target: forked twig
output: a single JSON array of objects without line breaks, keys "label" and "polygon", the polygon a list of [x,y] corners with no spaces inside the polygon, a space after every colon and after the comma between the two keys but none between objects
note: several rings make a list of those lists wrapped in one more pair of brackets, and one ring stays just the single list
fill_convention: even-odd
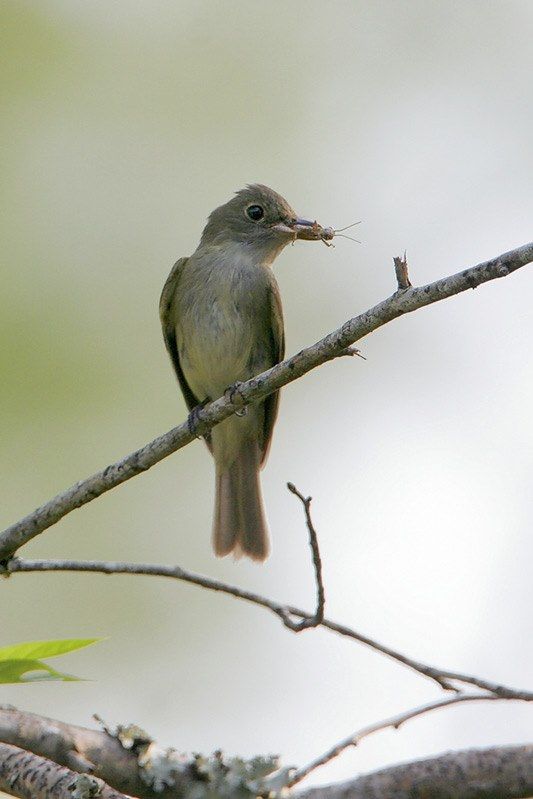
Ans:
[{"label": "forked twig", "polygon": [[322,576],[322,566],[318,542],[317,534],[312,521],[310,510],[310,506],[312,501],[312,497],[304,497],[290,481],[287,486],[290,492],[297,496],[303,505],[305,514],[307,527],[309,532],[309,543],[311,548],[317,589],[317,604],[315,613],[312,617],[302,618],[299,622],[295,622],[285,610],[280,615],[285,625],[295,632],[299,632],[305,629],[321,625],[324,619],[325,597],[325,593]]},{"label": "forked twig", "polygon": [[[174,579],[196,585],[217,592],[223,593],[268,609],[283,620],[283,616],[297,616],[303,619],[313,619],[315,615],[292,605],[282,604],[250,591],[184,569],[178,566],[120,562],[64,560],[36,560],[12,558],[4,568],[5,577],[17,573],[44,572],[76,572],[157,576]],[[320,626],[356,641],[378,652],[435,682],[444,690],[458,692],[457,683],[476,686],[501,698],[516,699],[533,702],[533,692],[511,688],[457,672],[439,668],[420,662],[345,625],[324,618]]]}]

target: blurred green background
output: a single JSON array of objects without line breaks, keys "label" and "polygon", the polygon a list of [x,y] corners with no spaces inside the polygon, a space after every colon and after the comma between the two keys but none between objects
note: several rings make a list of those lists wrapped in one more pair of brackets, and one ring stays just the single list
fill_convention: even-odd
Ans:
[{"label": "blurred green background", "polygon": [[[533,5],[529,2],[239,2],[4,0],[0,6],[2,327],[1,365],[2,519],[6,526],[65,487],[133,450],[186,418],[162,341],[157,311],[159,292],[174,260],[194,250],[207,214],[247,182],[262,181],[282,193],[299,213],[337,227],[361,219],[356,235],[362,245],[339,239],[334,250],[303,242],[285,251],[275,266],[285,308],[288,354],[311,342],[394,291],[392,257],[407,249],[412,281],[421,285],[532,239],[533,116],[531,98]],[[284,487],[287,479],[312,496],[323,557],[329,616],[425,661],[531,689],[532,437],[532,272],[528,267],[515,275],[395,322],[360,344],[368,361],[339,359],[285,389],[271,455],[262,479],[273,537],[273,555],[265,566],[214,560],[209,548],[214,474],[209,456],[200,441],[72,515],[25,547],[24,556],[132,560],[179,564],[311,608],[314,588],[301,507]],[[165,744],[188,750],[238,753],[281,752],[286,763],[303,764],[350,731],[436,696],[433,685],[370,651],[320,630],[293,636],[264,611],[198,589],[155,579],[64,575],[19,575],[1,583],[1,644],[40,638],[109,636],[108,642],[65,659],[63,666],[91,682],[4,687],[0,701],[84,725],[95,711],[111,722],[137,722]],[[531,707],[503,704],[452,709],[375,737],[310,778],[314,784],[450,749],[531,740]]]}]

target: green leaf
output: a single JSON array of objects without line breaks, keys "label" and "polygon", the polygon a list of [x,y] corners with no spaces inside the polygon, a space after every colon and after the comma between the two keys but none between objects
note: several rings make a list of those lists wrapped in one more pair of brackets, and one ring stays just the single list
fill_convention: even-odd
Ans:
[{"label": "green leaf", "polygon": [[91,638],[89,639],[64,639],[44,641],[25,642],[0,648],[0,683],[23,683],[47,680],[78,681],[77,677],[57,671],[39,659],[58,656],[85,647],[102,640],[101,638]]},{"label": "green leaf", "polygon": [[78,681],[77,677],[59,672],[41,661],[34,659],[7,659],[0,661],[0,683],[23,683],[46,680]]},{"label": "green leaf", "polygon": [[99,638],[92,638],[88,639],[63,639],[44,641],[25,642],[0,648],[0,662],[7,660],[30,660],[53,657],[86,647],[105,639]]}]

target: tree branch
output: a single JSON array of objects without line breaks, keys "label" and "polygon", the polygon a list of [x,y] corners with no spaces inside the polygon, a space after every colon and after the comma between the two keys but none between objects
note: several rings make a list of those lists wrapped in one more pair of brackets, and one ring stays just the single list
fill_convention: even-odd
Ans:
[{"label": "tree branch", "polygon": [[[73,772],[88,773],[122,791],[128,796],[151,799],[156,795],[161,799],[173,799],[176,795],[176,787],[155,792],[145,779],[138,761],[138,753],[135,748],[125,749],[118,738],[103,731],[80,727],[30,713],[20,711],[12,707],[0,706],[0,741],[32,754],[34,767],[38,769],[50,761]],[[12,763],[10,759],[5,766],[9,768],[8,777],[19,772],[12,772]],[[188,776],[179,783],[183,789],[191,780]],[[14,794],[21,797],[27,794]]]},{"label": "tree branch", "polygon": [[96,796],[100,799],[130,799],[125,795],[118,792],[91,776],[74,772],[49,760],[12,745],[0,743],[0,790],[22,799],[91,799]]},{"label": "tree branch", "polygon": [[[142,799],[173,799],[185,795],[195,784],[198,789],[202,783],[194,769],[183,768],[184,758],[171,750],[158,749],[162,758],[160,764],[172,785],[159,786],[149,785],[143,769],[137,740],[130,749],[125,749],[115,734],[72,725],[0,705],[0,741],[10,744],[9,749],[0,744],[0,789],[17,796],[38,799],[57,795],[51,794],[14,792],[12,785],[22,770],[17,766],[24,761],[36,774],[42,766],[58,765],[71,769],[70,773],[90,771],[92,775],[117,789]],[[527,745],[447,753],[436,758],[390,767],[341,784],[311,789],[297,794],[297,799],[389,799],[426,799],[430,796],[436,799],[521,799],[533,795],[533,744]],[[415,716],[444,705],[492,698],[472,696],[452,699],[406,713],[363,729],[357,735],[357,740],[389,726],[397,726]],[[27,760],[8,760],[14,755]],[[346,743],[352,746],[354,737],[350,736]],[[110,796],[122,797],[123,793]]]},{"label": "tree branch", "polygon": [[[75,772],[87,772],[111,785],[123,793],[149,799],[154,793],[141,780],[136,756],[134,752],[123,748],[118,739],[102,731],[85,728],[58,721],[31,713],[20,711],[13,707],[0,705],[0,742],[21,748]],[[161,799],[170,799],[170,794],[161,793]]]},{"label": "tree branch", "polygon": [[288,615],[282,618],[284,624],[294,631],[299,632],[305,629],[318,626],[322,624],[324,618],[325,602],[325,593],[322,576],[322,567],[317,534],[313,524],[310,509],[312,498],[303,496],[293,484],[289,482],[287,486],[290,492],[297,496],[303,505],[309,536],[309,542],[311,547],[317,590],[317,604],[315,614],[309,619],[303,618],[298,622],[294,622]]},{"label": "tree branch", "polygon": [[533,261],[533,242],[423,287],[400,290],[364,313],[350,320],[318,342],[259,375],[241,384],[233,396],[224,396],[210,403],[197,413],[198,421],[192,433],[186,421],[119,461],[77,483],[0,533],[0,561],[14,554],[19,548],[72,511],[151,467],[164,458],[191,442],[195,436],[204,435],[214,426],[246,405],[262,399],[320,365],[337,357],[355,342],[397,317],[478,286],[491,280],[506,276]]},{"label": "tree branch", "polygon": [[460,694],[448,699],[440,700],[407,711],[382,721],[366,726],[337,743],[323,754],[293,774],[287,786],[292,787],[301,781],[313,771],[339,756],[346,748],[357,746],[362,740],[370,735],[388,728],[398,729],[405,723],[414,718],[439,709],[456,704],[467,702],[488,701],[498,701],[500,697],[486,693],[484,694]]},{"label": "tree branch", "polygon": [[312,788],[297,795],[297,799],[392,799],[483,799],[524,799],[533,796],[533,744],[529,745],[450,752],[435,758],[398,765],[365,775],[341,784]]},{"label": "tree branch", "polygon": [[[58,571],[158,576],[174,579],[196,585],[206,589],[226,594],[268,609],[278,616],[290,630],[294,628],[285,621],[293,616],[312,621],[316,617],[316,613],[310,613],[291,605],[284,605],[250,591],[174,566],[120,562],[61,560],[34,560],[14,558],[8,561],[5,574],[37,572],[54,572]],[[533,701],[533,692],[517,690],[481,679],[431,666],[415,660],[348,627],[324,618],[320,625],[343,636],[351,638],[405,666],[437,683],[442,689],[456,691],[453,681],[478,687],[503,699],[517,699],[525,701]]]}]

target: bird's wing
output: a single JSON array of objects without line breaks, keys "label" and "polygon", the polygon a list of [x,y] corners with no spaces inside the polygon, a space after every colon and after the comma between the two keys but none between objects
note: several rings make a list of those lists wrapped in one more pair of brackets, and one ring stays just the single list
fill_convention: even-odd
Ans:
[{"label": "bird's wing", "polygon": [[183,394],[187,405],[190,410],[200,404],[200,400],[193,393],[184,376],[180,363],[176,335],[175,297],[178,284],[188,258],[184,257],[178,260],[172,269],[163,288],[159,305],[159,310],[164,340]]},{"label": "bird's wing", "polygon": [[[268,326],[270,333],[270,352],[272,365],[276,364],[283,360],[285,352],[285,344],[282,305],[278,287],[273,274],[268,289],[269,299],[267,311],[269,315]],[[263,434],[263,442],[261,460],[261,466],[265,463],[269,450],[274,424],[277,416],[279,401],[279,392],[277,391],[267,397],[264,403],[265,412]]]}]

